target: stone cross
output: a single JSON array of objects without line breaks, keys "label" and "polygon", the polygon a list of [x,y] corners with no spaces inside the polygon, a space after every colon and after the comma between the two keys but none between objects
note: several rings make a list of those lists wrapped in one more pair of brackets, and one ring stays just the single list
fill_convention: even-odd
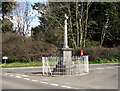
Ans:
[{"label": "stone cross", "polygon": [[65,20],[64,33],[64,48],[70,48],[68,47],[68,43],[67,32],[67,21],[68,17],[65,13]]}]

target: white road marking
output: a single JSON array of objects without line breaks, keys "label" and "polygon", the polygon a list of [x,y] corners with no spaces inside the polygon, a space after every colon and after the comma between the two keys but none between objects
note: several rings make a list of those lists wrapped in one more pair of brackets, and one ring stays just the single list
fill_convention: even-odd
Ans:
[{"label": "white road marking", "polygon": [[39,82],[36,80],[31,80],[34,82]]},{"label": "white road marking", "polygon": [[115,68],[113,67],[105,67],[108,68]]},{"label": "white road marking", "polygon": [[72,88],[75,89],[80,89],[78,88]]},{"label": "white road marking", "polygon": [[11,73],[6,73],[3,75],[7,75]]},{"label": "white road marking", "polygon": [[64,88],[69,88],[69,89],[73,87],[65,86],[60,86]]},{"label": "white road marking", "polygon": [[18,75],[20,74],[15,74]]},{"label": "white road marking", "polygon": [[116,67],[120,67],[118,66],[113,66]]},{"label": "white road marking", "polygon": [[15,76],[13,75],[8,75],[11,76]]},{"label": "white road marking", "polygon": [[41,83],[45,84],[49,84],[46,82],[41,81]]},{"label": "white road marking", "polygon": [[51,80],[49,79],[41,79],[45,81]]},{"label": "white road marking", "polygon": [[27,75],[22,75],[25,77],[30,77]]},{"label": "white road marking", "polygon": [[51,83],[51,85],[56,86],[60,86],[57,84]]},{"label": "white road marking", "polygon": [[98,69],[105,69],[103,68],[95,68]]},{"label": "white road marking", "polygon": [[28,80],[29,80],[31,79],[25,78],[23,79]]},{"label": "white road marking", "polygon": [[22,78],[20,76],[16,76],[16,78]]}]

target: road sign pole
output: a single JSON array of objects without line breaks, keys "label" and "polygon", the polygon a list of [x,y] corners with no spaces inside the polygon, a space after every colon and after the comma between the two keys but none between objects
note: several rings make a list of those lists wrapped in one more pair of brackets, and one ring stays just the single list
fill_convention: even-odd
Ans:
[{"label": "road sign pole", "polygon": [[5,65],[6,63],[6,58],[4,63]]}]

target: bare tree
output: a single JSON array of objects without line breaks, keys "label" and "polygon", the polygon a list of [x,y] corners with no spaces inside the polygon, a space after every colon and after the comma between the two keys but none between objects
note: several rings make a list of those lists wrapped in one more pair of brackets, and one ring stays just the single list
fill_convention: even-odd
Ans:
[{"label": "bare tree", "polygon": [[15,31],[20,34],[24,36],[27,36],[29,34],[30,30],[30,25],[33,19],[32,13],[33,14],[31,10],[31,8],[30,4],[31,6],[30,2],[26,1],[25,2],[19,3],[19,5],[15,11],[14,10],[14,15],[16,23],[15,27]]},{"label": "bare tree", "polygon": [[[87,34],[88,20],[88,14],[89,16],[88,12],[90,7],[92,3],[90,2],[76,2],[60,3],[62,2],[56,3],[51,2],[47,4],[37,3],[35,4],[34,9],[38,11],[42,16],[42,18],[47,19],[45,18],[49,19],[50,17],[51,21],[56,21],[60,26],[61,28],[65,27],[63,26],[63,22],[64,18],[63,19],[64,14],[68,14],[69,18],[68,23],[68,32],[70,43],[74,48],[80,48],[85,47],[86,38]],[[53,24],[50,24],[45,27],[48,27],[52,25]],[[72,8],[74,7],[75,9]],[[47,22],[42,22],[45,23]],[[45,25],[47,24],[42,24]],[[59,13],[58,11],[59,9]]]},{"label": "bare tree", "polygon": [[83,39],[84,44],[83,42],[83,47],[85,47],[86,41],[87,32],[88,22],[88,12],[90,7],[92,3],[91,2],[87,2],[87,3],[86,7],[87,5],[86,12],[86,16],[85,23],[85,27],[84,40]]}]

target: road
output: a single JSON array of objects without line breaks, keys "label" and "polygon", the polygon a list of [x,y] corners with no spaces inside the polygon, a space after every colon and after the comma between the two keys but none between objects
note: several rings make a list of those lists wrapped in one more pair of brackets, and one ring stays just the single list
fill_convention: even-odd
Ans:
[{"label": "road", "polygon": [[[47,89],[52,88],[53,89],[57,89],[55,86],[47,85],[47,82],[46,85],[44,81],[43,84],[38,82],[35,80],[31,80],[28,78],[24,79],[26,78],[22,79],[20,79],[21,77],[20,76],[12,77],[11,78],[11,74],[10,76],[4,76],[3,79],[2,86],[3,84],[3,89]],[[59,90],[59,87],[58,88]]]},{"label": "road", "polygon": [[2,69],[2,89],[118,89],[118,82],[119,78],[118,77],[119,65],[117,64],[110,64],[106,65],[90,65],[90,72],[89,74],[79,75],[80,74],[75,75],[61,76],[57,76],[53,77],[43,76],[40,74],[41,68],[42,67],[28,68],[30,67],[26,68],[8,69]]}]

